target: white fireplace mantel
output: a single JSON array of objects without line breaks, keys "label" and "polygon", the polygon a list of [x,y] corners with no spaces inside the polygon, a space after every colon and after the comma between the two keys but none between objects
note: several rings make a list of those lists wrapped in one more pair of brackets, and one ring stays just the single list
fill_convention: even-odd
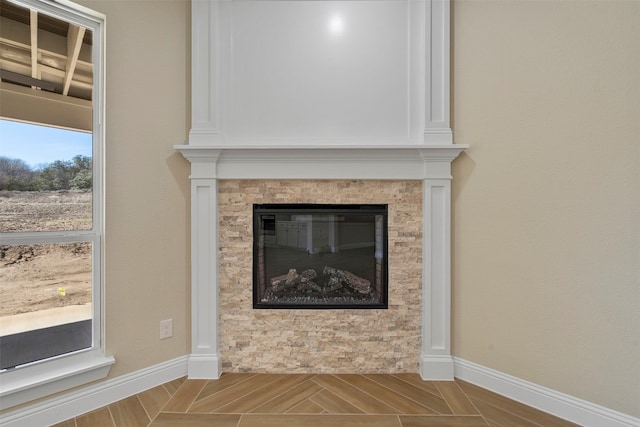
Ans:
[{"label": "white fireplace mantel", "polygon": [[398,145],[376,146],[347,145],[339,146],[276,146],[266,147],[254,146],[178,145],[174,146],[192,163],[192,178],[233,179],[410,179],[450,179],[450,163],[468,146],[457,144],[444,145]]},{"label": "white fireplace mantel", "polygon": [[[346,179],[421,180],[423,184],[423,246],[421,315],[420,374],[424,379],[453,380],[453,362],[450,346],[450,305],[451,163],[467,146],[453,143],[449,120],[449,0],[313,0],[286,1],[278,0],[193,0],[192,5],[192,126],[187,144],[174,146],[191,164],[192,346],[188,369],[189,378],[214,379],[222,374],[219,344],[218,226],[217,183],[219,179]],[[337,41],[349,47],[357,59],[338,74],[343,87],[370,87],[372,93],[353,91],[364,96],[336,101],[324,95],[340,95],[333,86],[316,85],[305,67],[316,62],[318,53],[337,56]],[[392,63],[380,62],[382,73],[357,67],[375,65],[385,49],[370,54],[369,46],[380,42],[379,31],[385,19],[390,19],[383,32],[391,47],[386,51]],[[303,33],[320,22],[317,17],[328,11],[328,34]],[[266,57],[251,44],[264,42],[277,53]],[[294,40],[293,45],[279,49],[272,40]],[[299,64],[287,56],[289,49],[302,54]],[[243,28],[256,29],[256,40],[242,32]],[[329,74],[335,70],[321,62],[319,67]],[[304,25],[286,26],[299,18]],[[304,32],[291,38],[292,28]],[[348,44],[350,35],[361,44]],[[328,118],[334,121],[335,127],[322,122]],[[393,108],[377,100],[388,99]],[[369,7],[371,14],[357,13]],[[361,20],[362,16],[371,16],[371,22]],[[293,71],[304,69],[302,77]],[[293,80],[302,86],[289,86]],[[278,62],[275,73],[270,67]]]}]

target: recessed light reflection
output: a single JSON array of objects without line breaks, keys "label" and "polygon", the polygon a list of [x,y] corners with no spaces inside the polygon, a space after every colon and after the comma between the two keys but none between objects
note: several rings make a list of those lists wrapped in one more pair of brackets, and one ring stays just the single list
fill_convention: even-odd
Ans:
[{"label": "recessed light reflection", "polygon": [[341,34],[344,30],[344,21],[341,15],[333,15],[330,19],[328,25],[329,30],[331,34],[337,35]]}]

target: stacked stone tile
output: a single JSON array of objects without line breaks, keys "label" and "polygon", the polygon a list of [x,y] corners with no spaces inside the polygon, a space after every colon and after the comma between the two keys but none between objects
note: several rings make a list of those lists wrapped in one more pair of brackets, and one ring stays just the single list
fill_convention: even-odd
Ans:
[{"label": "stacked stone tile", "polygon": [[[317,373],[383,373],[416,372],[418,368],[421,308],[422,254],[422,181],[312,180],[222,180],[218,182],[219,226],[220,349],[224,372]],[[330,309],[326,310],[254,310],[252,306],[252,207],[253,203],[388,204],[389,308],[385,310]]]}]

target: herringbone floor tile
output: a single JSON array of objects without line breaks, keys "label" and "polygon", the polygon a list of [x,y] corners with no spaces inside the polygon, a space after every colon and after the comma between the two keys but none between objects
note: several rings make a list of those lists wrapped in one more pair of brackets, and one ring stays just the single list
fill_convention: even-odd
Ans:
[{"label": "herringbone floor tile", "polygon": [[471,384],[462,381],[446,382],[423,381],[417,374],[375,375],[342,374],[338,375],[320,374],[316,375],[250,374],[229,373],[214,381],[181,379],[159,386],[90,413],[56,425],[56,427],[79,427],[83,425],[98,427],[147,427],[186,426],[254,427],[434,427],[575,427],[576,425],[513,401]]}]

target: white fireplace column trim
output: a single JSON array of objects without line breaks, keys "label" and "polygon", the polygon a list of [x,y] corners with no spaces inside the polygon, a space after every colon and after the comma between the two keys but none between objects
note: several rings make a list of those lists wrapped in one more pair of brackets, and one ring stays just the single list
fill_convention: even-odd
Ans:
[{"label": "white fireplace column trim", "polygon": [[421,377],[426,380],[452,380],[454,376],[454,364],[450,349],[450,334],[451,330],[450,309],[451,305],[450,292],[450,272],[451,268],[450,255],[450,180],[442,179],[424,179],[423,184],[423,244],[422,295],[422,318],[420,364],[419,369]]},{"label": "white fireplace column trim", "polygon": [[425,100],[425,120],[424,143],[453,143],[453,136],[450,127],[450,98],[449,94],[450,80],[450,4],[448,0],[432,0],[425,3],[426,15],[424,21],[425,29],[424,33],[425,39]]},{"label": "white fireplace column trim", "polygon": [[[209,379],[219,378],[221,374],[221,360],[219,356],[219,298],[217,250],[218,246],[217,193],[217,180],[213,178],[199,178],[191,177],[191,226],[192,278],[191,297],[192,319],[192,349],[188,364],[188,378]],[[191,164],[193,169],[198,164]]]},{"label": "white fireplace column trim", "polygon": [[188,363],[188,374],[191,379],[212,379],[219,378],[221,374],[221,360],[218,353],[219,341],[218,265],[217,258],[218,237],[217,204],[217,166],[220,150],[207,149],[192,152],[188,158],[191,163],[191,274],[192,278],[191,295],[191,319],[192,325],[191,344],[191,353]]}]

